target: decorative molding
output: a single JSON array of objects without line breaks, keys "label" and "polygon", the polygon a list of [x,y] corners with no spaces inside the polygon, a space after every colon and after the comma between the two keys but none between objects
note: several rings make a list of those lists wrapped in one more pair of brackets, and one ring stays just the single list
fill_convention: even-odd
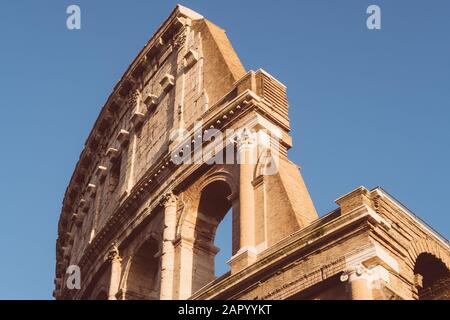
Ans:
[{"label": "decorative molding", "polygon": [[358,280],[363,280],[367,281],[367,289],[380,289],[390,283],[389,271],[380,265],[368,268],[362,265],[354,265],[356,266],[351,266],[344,269],[340,277],[341,282],[352,282]]},{"label": "decorative molding", "polygon": [[167,192],[161,196],[160,201],[159,201],[161,206],[166,207],[172,206],[176,206],[177,201],[177,197],[171,192]]},{"label": "decorative molding", "polygon": [[158,97],[155,95],[150,93],[146,95],[144,99],[144,103],[149,110],[152,109],[157,106],[158,102]]},{"label": "decorative molding", "polygon": [[185,60],[185,68],[188,69],[192,67],[199,59],[199,55],[197,52],[197,51],[191,49],[185,54],[184,58]]},{"label": "decorative molding", "polygon": [[116,138],[120,145],[123,145],[129,142],[129,138],[130,134],[129,131],[128,131],[124,129],[120,129],[118,134]]},{"label": "decorative molding", "polygon": [[119,156],[119,150],[115,148],[109,147],[111,148],[108,148],[105,154],[105,155],[109,160],[111,162],[115,162]]},{"label": "decorative molding", "polygon": [[128,107],[131,109],[133,109],[139,106],[139,105],[141,94],[139,91],[140,90],[134,89],[136,90],[131,91],[129,95],[128,96]]},{"label": "decorative molding", "polygon": [[[133,188],[121,205],[111,216],[107,223],[88,246],[80,260],[79,266],[83,268],[86,267],[86,262],[91,261],[98,250],[104,250],[107,241],[106,230],[110,230],[117,227],[118,224],[123,224],[132,217],[125,215],[129,208],[137,205],[136,203],[140,201],[142,193],[147,193],[154,188],[158,177],[161,173],[163,169],[168,169],[171,163],[170,155],[168,155],[146,173]],[[235,117],[239,116],[243,112],[250,109],[249,107],[256,103],[260,100],[253,92],[246,90],[232,101],[228,103],[227,107],[222,109],[222,112],[225,112]],[[222,106],[220,102],[210,108],[205,116],[206,120],[206,124],[213,122],[215,118],[220,117],[220,113],[212,115],[215,110]],[[107,171],[107,167],[102,167],[105,171],[105,176]],[[242,108],[241,105],[245,105],[247,108]],[[247,103],[242,103],[242,101],[247,101]],[[88,270],[83,271],[88,273]]]},{"label": "decorative molding", "polygon": [[168,92],[174,85],[175,84],[174,80],[174,76],[173,76],[169,74],[165,74],[160,81],[160,83],[161,87],[164,92]]},{"label": "decorative molding", "polygon": [[350,282],[355,280],[360,277],[367,276],[371,274],[371,271],[362,265],[360,265],[362,264],[354,266],[346,267],[340,277],[340,281],[343,282],[349,281]]},{"label": "decorative molding", "polygon": [[[341,272],[343,264],[345,263],[345,257],[341,257],[334,260],[329,263],[322,266],[316,268],[306,273],[302,271],[298,273],[294,280],[283,284],[262,297],[264,300],[268,299],[272,300],[284,299],[289,297],[303,290],[327,279]],[[302,263],[301,262],[293,266],[300,270],[301,270]],[[283,271],[277,276],[283,277]]]},{"label": "decorative molding", "polygon": [[114,242],[111,247],[111,248],[108,253],[107,258],[106,260],[110,262],[121,262],[122,260],[121,256],[120,258],[118,243]]},{"label": "decorative molding", "polygon": [[248,148],[252,148],[254,145],[255,139],[253,134],[249,129],[245,128],[239,130],[236,135],[234,140],[237,146],[238,150],[246,149]]},{"label": "decorative molding", "polygon": [[108,170],[107,167],[103,166],[99,165],[101,166],[98,166],[95,172],[95,176],[101,181],[102,180],[106,177],[107,171]]},{"label": "decorative molding", "polygon": [[[118,227],[138,214],[138,212],[132,215],[125,214],[131,211],[142,202],[143,195],[148,195],[148,192],[157,186],[157,180],[155,177],[161,175],[166,178],[167,172],[167,167],[170,162],[170,157],[165,157],[156,165],[149,169],[142,179],[139,180],[130,192],[128,196],[112,214],[110,219],[106,223],[104,227],[105,232],[99,232],[93,241],[89,244],[80,260],[85,267],[82,272],[86,272],[89,264],[96,260],[95,256],[106,251],[106,244],[110,241],[108,236],[106,235],[106,231]],[[219,103],[212,107],[205,114],[205,120],[209,122],[213,127],[223,127],[235,117],[240,115],[245,110],[251,110],[251,106],[259,107],[252,103],[257,96],[248,91],[237,97],[231,101],[227,101],[226,105]],[[243,101],[238,101],[244,96],[249,97]],[[105,172],[103,173],[106,174],[107,167],[103,167]],[[100,172],[97,167],[96,172]]]},{"label": "decorative molding", "polygon": [[357,266],[362,265],[366,267],[372,267],[377,265],[381,265],[386,268],[395,272],[401,272],[397,261],[384,249],[380,245],[376,244],[372,244],[364,248],[363,248],[353,253],[353,252],[346,255],[346,263],[349,268],[353,268],[353,266]]},{"label": "decorative molding", "polygon": [[160,38],[157,38],[154,44],[155,47],[160,50],[164,47],[165,43],[162,37],[158,37]]},{"label": "decorative molding", "polygon": [[90,198],[94,198],[95,197],[97,188],[95,184],[91,183],[89,183],[86,189],[86,191],[88,195]]},{"label": "decorative molding", "polygon": [[135,127],[140,125],[143,123],[145,116],[145,114],[141,112],[137,111],[139,110],[134,110],[130,119],[130,121]]},{"label": "decorative molding", "polygon": [[[179,34],[175,36],[174,43],[174,47],[175,49],[179,49],[183,47],[185,45],[187,37],[187,34],[185,29],[182,29]],[[184,24],[183,22],[182,24]]]}]

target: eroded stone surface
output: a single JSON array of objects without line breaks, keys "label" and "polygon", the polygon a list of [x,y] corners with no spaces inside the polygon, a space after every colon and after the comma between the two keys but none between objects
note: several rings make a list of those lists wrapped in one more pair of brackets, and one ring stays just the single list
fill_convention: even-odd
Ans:
[{"label": "eroded stone surface", "polygon": [[[56,276],[54,296],[59,299],[389,299],[448,298],[448,270],[450,266],[450,252],[448,243],[381,189],[358,188],[337,200],[338,209],[319,219],[298,167],[287,158],[287,151],[291,146],[286,87],[263,70],[246,72],[222,29],[187,8],[178,5],[132,63],[104,106],[88,138],[65,195],[58,231]],[[276,141],[271,137],[266,145],[256,144],[257,162],[249,163],[175,165],[170,155],[181,142],[189,144],[197,138],[193,122],[200,119],[206,129],[254,129],[280,133]],[[231,272],[217,279],[214,275],[214,258],[219,249],[214,246],[215,230],[230,209],[232,213],[232,243]],[[248,158],[253,143],[246,133],[241,132],[230,140],[216,141],[221,150],[229,145],[237,157]],[[65,269],[70,265],[79,265],[82,272],[82,290],[67,290]],[[170,131],[183,128],[191,135],[187,141],[170,141]],[[278,160],[275,173],[269,173],[274,155]],[[205,148],[213,142],[204,142]]]}]

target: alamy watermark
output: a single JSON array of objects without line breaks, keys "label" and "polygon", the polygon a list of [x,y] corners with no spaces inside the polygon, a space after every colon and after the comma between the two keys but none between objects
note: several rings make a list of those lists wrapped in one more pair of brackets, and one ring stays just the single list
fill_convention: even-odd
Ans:
[{"label": "alamy watermark", "polygon": [[73,289],[80,290],[81,288],[81,271],[79,266],[75,265],[71,265],[66,269],[66,274],[68,274],[66,281],[66,287],[70,290],[75,290]]},{"label": "alamy watermark", "polygon": [[80,30],[81,28],[81,10],[79,6],[77,5],[69,5],[66,10],[66,14],[70,15],[67,17],[66,24],[67,29],[72,30]]},{"label": "alamy watermark", "polygon": [[[68,16],[66,20],[66,25],[67,29],[72,30],[81,30],[81,10],[80,6],[71,4],[66,9],[66,13]],[[366,12],[369,16],[366,21],[366,25],[369,30],[381,30],[381,10],[380,6],[372,4],[368,6]]]},{"label": "alamy watermark", "polygon": [[370,15],[367,19],[366,21],[366,25],[369,30],[380,30],[381,28],[381,8],[377,5],[371,5],[367,8],[366,13]]}]

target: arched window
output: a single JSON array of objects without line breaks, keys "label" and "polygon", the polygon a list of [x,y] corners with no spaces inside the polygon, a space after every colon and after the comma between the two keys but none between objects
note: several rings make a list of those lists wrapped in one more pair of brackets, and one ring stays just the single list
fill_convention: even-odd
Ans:
[{"label": "arched window", "polygon": [[[196,291],[216,278],[215,269],[215,257],[219,250],[215,245],[216,232],[219,225],[227,213],[231,216],[231,203],[229,198],[231,194],[231,190],[227,182],[221,181],[214,181],[205,187],[201,192],[200,200],[198,209],[197,220],[195,224],[194,250],[193,255],[193,277],[192,292]],[[229,239],[228,247],[232,245]],[[232,223],[228,219],[224,222]],[[227,238],[231,238],[229,234]]]},{"label": "arched window", "polygon": [[216,277],[220,277],[230,271],[230,267],[227,262],[228,262],[232,255],[232,210],[230,209],[225,216],[218,226],[215,237],[214,245],[221,250],[216,254],[215,259],[215,264],[214,269]]},{"label": "arched window", "polygon": [[450,272],[444,263],[439,259],[433,255],[428,253],[422,253],[417,258],[414,270],[416,285],[418,292],[418,298],[421,300],[434,300],[449,299],[450,297],[450,291],[449,287],[450,283]]},{"label": "arched window", "polygon": [[150,239],[143,243],[137,251],[131,258],[131,264],[128,275],[126,289],[126,299],[143,300],[157,300],[160,296],[160,260],[157,256],[159,246],[157,241],[154,239]]}]

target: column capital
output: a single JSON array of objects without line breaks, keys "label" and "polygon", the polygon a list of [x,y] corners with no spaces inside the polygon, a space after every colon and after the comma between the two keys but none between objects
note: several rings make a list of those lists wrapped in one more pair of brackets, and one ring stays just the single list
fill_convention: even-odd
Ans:
[{"label": "column capital", "polygon": [[234,141],[235,142],[238,149],[247,148],[252,147],[255,141],[254,132],[246,128],[245,128],[238,130],[238,131],[235,136]]},{"label": "column capital", "polygon": [[160,205],[166,208],[172,206],[176,206],[177,200],[177,196],[176,196],[171,192],[165,192],[161,197],[159,203],[160,201]]},{"label": "column capital", "polygon": [[346,267],[340,277],[341,282],[345,282],[347,281],[351,282],[359,278],[363,278],[370,275],[372,271],[368,269],[364,266],[360,264],[358,265],[357,265]]},{"label": "column capital", "polygon": [[128,103],[130,108],[132,109],[138,105],[140,101],[141,97],[141,94],[139,90],[137,89],[133,89],[135,90],[130,90],[128,97]]},{"label": "column capital", "polygon": [[121,262],[122,259],[121,258],[119,252],[119,250],[117,242],[114,242],[112,245],[111,249],[109,251],[107,256],[107,260],[110,262]]}]

